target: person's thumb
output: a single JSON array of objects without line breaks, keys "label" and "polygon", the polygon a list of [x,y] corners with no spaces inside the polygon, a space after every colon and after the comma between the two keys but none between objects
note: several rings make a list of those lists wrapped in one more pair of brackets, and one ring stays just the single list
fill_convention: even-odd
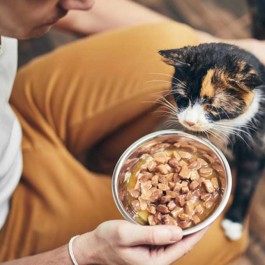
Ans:
[{"label": "person's thumb", "polygon": [[165,245],[175,243],[179,241],[182,237],[183,236],[182,231],[179,227],[175,226],[160,225],[154,226],[129,225],[131,229],[127,230],[127,237],[123,239],[123,244],[128,246],[145,245]]}]

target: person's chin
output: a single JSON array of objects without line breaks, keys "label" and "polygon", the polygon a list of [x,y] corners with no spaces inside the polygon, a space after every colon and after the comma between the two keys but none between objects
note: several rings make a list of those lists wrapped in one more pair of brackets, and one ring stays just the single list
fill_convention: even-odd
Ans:
[{"label": "person's chin", "polygon": [[50,25],[44,25],[46,26],[39,27],[31,30],[31,31],[23,33],[18,36],[18,39],[23,40],[33,39],[42,37],[45,34],[50,30],[52,26]]}]

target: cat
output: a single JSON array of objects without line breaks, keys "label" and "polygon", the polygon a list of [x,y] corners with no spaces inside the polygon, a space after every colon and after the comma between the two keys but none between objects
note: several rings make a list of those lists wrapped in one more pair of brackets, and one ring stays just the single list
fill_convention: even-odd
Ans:
[{"label": "cat", "polygon": [[245,219],[254,193],[265,166],[265,67],[256,57],[248,52],[233,45],[222,43],[209,43],[196,46],[188,46],[178,49],[158,51],[165,62],[175,68],[175,72],[172,78],[172,88],[171,93],[174,103],[167,101],[166,106],[171,110],[173,122],[177,118],[179,123],[177,128],[193,134],[207,138],[224,152],[230,163],[234,165],[237,173],[234,198],[231,206],[226,213],[222,223],[222,227],[227,237],[233,241],[241,238]]}]

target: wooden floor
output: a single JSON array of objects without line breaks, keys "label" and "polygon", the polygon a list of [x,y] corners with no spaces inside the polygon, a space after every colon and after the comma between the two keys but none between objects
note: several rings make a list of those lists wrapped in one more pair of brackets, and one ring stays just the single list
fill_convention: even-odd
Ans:
[{"label": "wooden floor", "polygon": [[[197,29],[204,30],[219,37],[226,38],[243,38],[251,36],[251,19],[246,4],[244,0],[135,0],[135,1],[147,6],[165,15],[190,25]],[[250,245],[244,257],[240,260],[239,265],[265,265],[265,191],[265,178],[263,178],[260,183],[254,199],[251,211],[250,226]],[[75,36],[70,35],[53,30],[52,32],[39,40],[20,42],[19,49],[20,53],[19,60],[19,65],[23,64],[40,54],[45,53],[60,45],[75,40]],[[204,264],[207,265],[216,265],[214,264]]]}]

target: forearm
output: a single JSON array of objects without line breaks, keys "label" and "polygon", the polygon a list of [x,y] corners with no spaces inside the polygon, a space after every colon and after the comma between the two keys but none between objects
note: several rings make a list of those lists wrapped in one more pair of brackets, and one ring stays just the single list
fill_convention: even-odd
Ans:
[{"label": "forearm", "polygon": [[[35,264],[42,265],[56,265],[60,264],[67,265],[73,265],[68,249],[68,245],[64,245],[56,249],[32,256],[25,257],[23,258],[1,263],[3,265],[37,265]],[[84,265],[95,264],[95,253],[97,252],[95,248],[95,244],[94,231],[82,235],[76,239],[73,243],[73,249],[74,255],[79,265]]]},{"label": "forearm", "polygon": [[147,23],[153,23],[165,21],[170,19],[145,7],[129,0],[96,0],[94,6],[91,10],[87,11],[72,11],[56,25],[57,27],[79,33],[86,35],[128,26],[137,25]]},{"label": "forearm", "polygon": [[[94,7],[89,11],[72,11],[63,19],[57,24],[58,27],[63,29],[68,30],[85,35],[124,27],[148,23],[153,23],[166,21],[170,21],[171,19],[134,2],[129,0],[97,0]],[[258,41],[254,39],[230,40],[221,39],[205,32],[194,30],[198,34],[198,43],[213,42],[225,42],[237,45],[251,52],[259,58],[265,64],[265,58],[264,49],[265,41]]]},{"label": "forearm", "polygon": [[35,264],[42,265],[48,265],[46,264],[53,265],[63,264],[66,265],[72,265],[72,264],[68,251],[67,245],[66,245],[57,249],[40,254],[23,258],[7,262],[1,263],[4,265],[26,265],[24,264],[31,265],[37,265]]}]

